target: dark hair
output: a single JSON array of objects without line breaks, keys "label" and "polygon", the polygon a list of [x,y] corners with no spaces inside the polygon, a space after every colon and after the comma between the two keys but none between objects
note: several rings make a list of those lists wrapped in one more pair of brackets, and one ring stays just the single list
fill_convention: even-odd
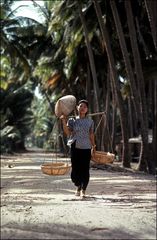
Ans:
[{"label": "dark hair", "polygon": [[88,108],[88,101],[84,99],[83,99],[79,101],[78,104],[78,105],[82,103],[85,103]]}]

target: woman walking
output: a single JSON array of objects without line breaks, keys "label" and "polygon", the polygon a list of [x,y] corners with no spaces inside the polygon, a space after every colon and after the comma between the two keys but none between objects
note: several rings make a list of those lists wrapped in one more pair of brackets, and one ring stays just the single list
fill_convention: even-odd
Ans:
[{"label": "woman walking", "polygon": [[63,125],[63,129],[65,133],[68,137],[68,144],[71,148],[71,165],[72,163],[71,179],[77,188],[75,194],[77,196],[85,197],[85,192],[89,182],[90,174],[89,172],[91,156],[91,150],[95,153],[95,147],[96,147],[95,143],[94,134],[94,124],[93,120],[87,117],[88,107],[88,101],[86,100],[80,100],[77,107],[78,115],[75,119],[71,118],[67,121],[65,116],[62,115],[61,117]]}]

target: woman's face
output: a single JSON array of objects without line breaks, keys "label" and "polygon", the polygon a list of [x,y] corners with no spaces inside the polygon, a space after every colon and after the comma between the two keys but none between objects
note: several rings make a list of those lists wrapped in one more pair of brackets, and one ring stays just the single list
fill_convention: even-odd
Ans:
[{"label": "woman's face", "polygon": [[78,106],[78,110],[79,114],[84,114],[85,115],[87,113],[88,109],[87,105],[84,103],[80,103]]}]

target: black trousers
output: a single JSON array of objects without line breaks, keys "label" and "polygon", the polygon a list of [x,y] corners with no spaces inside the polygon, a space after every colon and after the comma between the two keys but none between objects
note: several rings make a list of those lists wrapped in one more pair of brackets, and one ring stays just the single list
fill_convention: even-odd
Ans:
[{"label": "black trousers", "polygon": [[86,189],[89,182],[90,175],[89,170],[90,166],[91,154],[91,149],[79,149],[75,147],[75,141],[71,146],[71,160],[72,168],[71,175],[71,179],[74,184],[79,187],[80,186],[83,190],[87,190]]}]

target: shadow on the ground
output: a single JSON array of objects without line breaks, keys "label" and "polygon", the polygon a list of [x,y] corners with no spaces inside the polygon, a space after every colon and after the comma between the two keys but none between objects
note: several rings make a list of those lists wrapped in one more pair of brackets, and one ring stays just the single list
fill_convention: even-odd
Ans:
[{"label": "shadow on the ground", "polygon": [[[43,200],[48,201],[58,195],[70,196],[75,190],[70,178],[70,170],[68,174],[59,176],[52,176],[43,174],[41,170],[41,163],[33,159],[39,154],[39,158],[40,160],[44,153],[29,152],[30,158],[29,157],[27,152],[20,155],[15,161],[15,165],[11,168],[6,167],[2,168],[1,175],[1,187],[6,197],[5,197],[7,204],[9,204],[7,196],[10,194],[7,189],[9,185],[9,191],[11,191],[13,195],[19,197],[16,200],[16,204],[21,204],[21,196],[23,196],[23,202],[33,199],[36,194],[38,202],[42,204]],[[154,200],[150,194],[154,194],[156,190],[155,185],[155,178],[152,176],[138,175],[126,173],[119,173],[113,172],[111,173],[106,170],[99,171],[91,168],[91,173],[89,187],[88,186],[90,197],[87,191],[87,197],[83,200],[88,201],[100,201],[116,203],[137,203],[154,202]],[[80,199],[74,198],[67,198],[63,201],[80,201]],[[49,152],[46,156],[49,158]],[[27,159],[30,159],[33,161],[27,161]],[[36,199],[34,203],[37,203]],[[150,195],[148,198],[148,194]]]},{"label": "shadow on the ground", "polygon": [[[155,202],[155,198],[153,198],[155,191],[155,180],[152,176],[138,175],[128,173],[110,172],[106,170],[101,170],[91,169],[91,174],[90,181],[87,193],[87,197],[83,200],[74,196],[74,192],[75,190],[70,178],[70,171],[67,175],[57,176],[51,176],[43,174],[40,167],[40,162],[45,154],[32,152],[34,153],[26,153],[16,156],[13,160],[16,164],[11,168],[6,166],[2,168],[1,175],[2,198],[1,205],[2,209],[5,215],[7,209],[7,213],[12,215],[17,214],[19,218],[19,213],[23,214],[28,213],[28,217],[24,217],[27,222],[19,225],[13,220],[3,225],[1,236],[1,239],[113,239],[119,240],[123,239],[127,240],[138,239],[142,239],[142,232],[129,233],[127,229],[117,228],[105,226],[99,228],[93,227],[88,222],[89,216],[87,216],[87,225],[73,224],[67,218],[67,224],[62,224],[62,216],[58,216],[57,222],[51,224],[45,213],[46,219],[43,219],[43,215],[40,215],[37,223],[35,210],[39,207],[39,209],[43,209],[43,207],[48,207],[49,211],[48,218],[50,218],[56,208],[66,204],[68,211],[71,210],[71,203],[76,200],[79,207],[80,201],[84,201],[85,208],[89,204],[92,210],[94,205],[95,206],[100,209],[105,206],[115,206],[117,209],[129,206],[130,211],[133,204],[138,204],[139,207],[143,207],[142,204],[146,207],[153,206],[152,210],[154,211]],[[51,153],[47,153],[47,158],[50,158]],[[149,236],[149,224],[148,226],[147,236]],[[11,159],[7,158],[4,160],[8,161]],[[31,219],[31,224],[29,221],[29,216]],[[30,216],[29,213],[30,208],[31,209]],[[152,234],[150,230],[150,237]],[[3,216],[7,219],[6,215]],[[69,212],[66,215],[69,216]]]},{"label": "shadow on the ground", "polygon": [[[72,240],[79,239],[112,239],[120,240],[125,239],[130,240],[137,239],[135,240],[141,239],[145,240],[137,233],[129,233],[127,229],[114,228],[106,227],[85,227],[80,225],[66,224],[67,225],[61,224],[55,224],[51,225],[47,224],[48,223],[38,225],[34,224],[20,226],[15,223],[10,225],[8,223],[7,225],[3,227],[3,229],[1,237],[2,240],[5,239],[74,239]],[[9,235],[9,238],[4,237]],[[149,231],[148,234],[149,236]]]}]

